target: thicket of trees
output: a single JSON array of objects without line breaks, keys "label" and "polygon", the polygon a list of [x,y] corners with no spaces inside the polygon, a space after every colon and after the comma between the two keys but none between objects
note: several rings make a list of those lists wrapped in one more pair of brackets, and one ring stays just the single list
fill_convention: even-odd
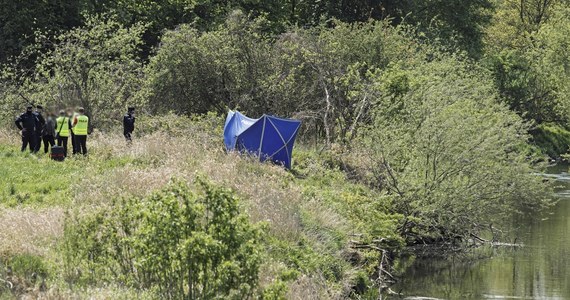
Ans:
[{"label": "thicket of trees", "polygon": [[377,95],[371,95],[372,77],[378,76],[391,64],[417,59],[428,61],[443,55],[455,56],[469,64],[489,71],[501,101],[535,126],[552,123],[564,130],[568,125],[568,56],[565,50],[569,20],[568,4],[563,0],[487,1],[310,1],[130,1],[126,0],[80,1],[49,0],[36,3],[8,1],[1,6],[0,59],[3,63],[1,87],[4,121],[20,109],[25,98],[48,105],[83,105],[92,113],[97,127],[109,125],[116,113],[106,108],[126,103],[148,103],[151,112],[175,110],[181,113],[202,113],[212,110],[222,112],[228,108],[239,108],[254,115],[266,112],[303,118],[308,127],[329,143],[353,139],[360,123],[370,121],[369,108]]},{"label": "thicket of trees", "polygon": [[202,30],[208,30],[224,23],[227,13],[239,8],[252,17],[265,16],[271,23],[269,30],[275,33],[281,33],[291,26],[310,27],[336,19],[351,23],[372,20],[390,19],[394,25],[405,21],[411,24],[418,24],[427,31],[435,31],[448,37],[455,36],[459,38],[456,42],[474,53],[481,49],[482,28],[489,20],[492,4],[490,0],[447,1],[435,0],[400,1],[394,0],[358,0],[354,1],[334,0],[325,1],[313,0],[272,0],[268,1],[236,0],[227,1],[215,0],[141,0],[80,0],[76,1],[62,0],[46,0],[16,1],[2,0],[0,4],[0,24],[4,24],[0,33],[0,62],[5,62],[10,56],[17,55],[28,45],[33,44],[36,31],[56,32],[62,30],[66,30],[85,24],[91,15],[115,16],[118,22],[127,27],[140,22],[149,25],[144,35],[144,56],[148,57],[150,48],[157,45],[164,29],[173,29],[180,24],[189,23]]}]

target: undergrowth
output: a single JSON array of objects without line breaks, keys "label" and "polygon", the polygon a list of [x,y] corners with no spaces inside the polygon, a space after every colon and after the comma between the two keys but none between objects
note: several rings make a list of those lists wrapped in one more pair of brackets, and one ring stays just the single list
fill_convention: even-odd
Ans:
[{"label": "undergrowth", "polygon": [[[33,264],[23,273],[6,275],[7,263],[0,266],[0,279],[12,282],[28,282],[21,288],[3,286],[4,295],[19,297],[25,295],[64,298],[88,297],[101,298],[114,293],[129,298],[155,297],[161,293],[161,286],[122,285],[99,272],[69,268],[70,258],[64,256],[64,226],[67,231],[79,228],[75,220],[99,218],[103,223],[112,216],[104,211],[115,211],[118,199],[146,199],[166,187],[173,177],[192,184],[201,176],[217,186],[223,186],[235,192],[239,209],[254,224],[264,223],[267,230],[261,241],[258,284],[252,297],[267,299],[293,299],[367,297],[375,284],[369,275],[375,273],[378,257],[374,251],[352,249],[351,244],[354,240],[366,242],[379,235],[386,238],[386,246],[395,251],[403,245],[395,230],[400,216],[389,214],[390,202],[377,201],[379,194],[368,187],[348,179],[347,173],[336,165],[335,155],[324,155],[316,150],[301,146],[295,151],[293,171],[289,171],[269,163],[259,163],[255,159],[225,152],[220,141],[222,122],[212,115],[164,128],[169,119],[140,124],[141,132],[130,147],[118,133],[96,131],[88,139],[89,157],[73,157],[62,163],[50,161],[47,155],[19,153],[16,136],[3,132],[0,136],[1,190],[0,219],[9,222],[10,226],[0,226],[0,253],[8,263],[19,257],[32,257]],[[103,268],[112,258],[100,260]],[[31,281],[29,272],[35,274],[36,281]],[[89,275],[90,280],[76,280]]]}]

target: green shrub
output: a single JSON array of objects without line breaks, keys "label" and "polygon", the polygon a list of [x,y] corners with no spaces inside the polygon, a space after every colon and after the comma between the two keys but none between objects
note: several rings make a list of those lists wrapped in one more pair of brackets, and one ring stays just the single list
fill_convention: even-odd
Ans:
[{"label": "green shrub", "polygon": [[540,124],[536,129],[532,131],[533,139],[534,144],[540,148],[544,153],[553,158],[557,158],[564,154],[568,153],[570,146],[570,131],[558,125],[554,124]]},{"label": "green shrub", "polygon": [[239,211],[237,199],[231,192],[199,181],[200,192],[192,192],[188,185],[179,182],[171,184],[163,190],[143,199],[130,198],[116,201],[109,207],[87,217],[67,219],[65,231],[65,249],[68,281],[76,282],[88,282],[96,284],[107,282],[116,282],[140,289],[156,289],[164,297],[181,299],[250,298],[256,290],[260,260],[260,228],[251,225]]},{"label": "green shrub", "polygon": [[7,261],[6,266],[10,268],[14,276],[16,276],[33,280],[39,276],[44,278],[48,276],[48,269],[43,260],[43,259],[37,256],[28,254],[20,254],[9,258]]},{"label": "green shrub", "polygon": [[362,135],[364,156],[370,160],[363,163],[377,181],[375,185],[387,192],[381,198],[393,201],[396,212],[404,216],[398,231],[411,243],[422,242],[457,241],[471,233],[478,233],[490,224],[499,225],[510,213],[526,211],[529,207],[536,212],[549,205],[549,185],[533,174],[539,171],[529,162],[526,152],[521,152],[528,141],[527,124],[518,116],[502,104],[487,73],[470,67],[463,60],[446,58],[434,61],[407,71],[412,79],[405,95],[395,95],[386,90],[374,112],[374,125]]},{"label": "green shrub", "polygon": [[30,290],[36,287],[45,287],[45,281],[50,275],[47,265],[43,258],[35,255],[27,254],[23,253],[6,256],[0,254],[0,299],[12,299],[22,295],[26,290]]}]

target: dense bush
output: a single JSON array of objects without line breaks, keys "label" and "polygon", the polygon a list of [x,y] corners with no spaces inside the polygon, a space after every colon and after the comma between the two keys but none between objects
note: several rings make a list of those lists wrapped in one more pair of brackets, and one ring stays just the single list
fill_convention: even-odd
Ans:
[{"label": "dense bush", "polygon": [[[519,212],[527,207],[541,208],[549,203],[543,196],[545,185],[535,176],[524,151],[528,139],[527,132],[528,128],[520,118],[499,102],[491,79],[484,70],[471,68],[459,59],[445,58],[411,69],[400,69],[396,67],[378,79],[383,97],[379,98],[374,113],[374,125],[362,135],[364,157],[371,158],[364,163],[374,177],[373,183],[388,192],[388,197],[393,197],[396,210],[406,217],[400,227],[401,233],[412,241],[425,241],[461,239],[508,218],[509,212]],[[389,88],[395,84],[402,87],[398,93],[391,92]],[[401,75],[396,77],[389,75],[394,72]]]},{"label": "dense bush", "polygon": [[426,46],[414,40],[410,31],[404,27],[395,28],[384,22],[371,22],[359,24],[347,24],[337,21],[332,28],[296,29],[275,37],[266,33],[267,20],[260,18],[250,21],[242,13],[237,11],[229,16],[226,26],[210,32],[202,32],[186,25],[165,34],[162,44],[146,69],[146,78],[143,91],[137,95],[156,113],[174,111],[186,114],[203,113],[213,110],[224,114],[227,109],[239,109],[252,116],[259,116],[266,113],[299,118],[305,123],[304,132],[324,137],[327,143],[351,141],[360,126],[370,121],[369,111],[375,97],[371,79],[390,63],[402,60],[422,60]]},{"label": "dense bush", "polygon": [[238,11],[229,16],[226,26],[211,32],[201,32],[188,25],[184,25],[175,30],[166,33],[159,51],[152,59],[148,67],[145,89],[140,97],[147,99],[154,112],[174,111],[186,114],[214,111],[224,112],[228,108],[242,107],[256,113],[264,109],[254,110],[262,105],[263,99],[259,91],[260,82],[267,74],[267,59],[269,54],[269,45],[260,35],[263,27],[263,18],[251,23],[244,14]]},{"label": "dense bush", "polygon": [[242,299],[251,297],[257,288],[261,231],[258,227],[250,225],[247,219],[239,211],[237,198],[229,191],[201,182],[199,192],[193,192],[186,184],[176,183],[144,199],[124,199],[115,201],[113,205],[89,216],[68,220],[65,232],[65,252],[68,269],[67,278],[72,282],[87,282],[96,283],[113,282],[144,289],[156,289],[163,297],[182,299],[220,299],[231,298]]},{"label": "dense bush", "polygon": [[558,125],[554,124],[549,124],[545,123],[539,125],[534,129],[532,131],[533,139],[533,143],[537,145],[543,152],[552,158],[557,158],[560,154],[564,154],[569,152],[570,138],[570,131]]}]

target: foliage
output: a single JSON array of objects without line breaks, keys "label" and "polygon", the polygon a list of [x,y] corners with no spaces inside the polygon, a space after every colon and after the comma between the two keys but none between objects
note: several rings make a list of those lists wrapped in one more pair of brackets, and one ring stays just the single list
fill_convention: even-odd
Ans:
[{"label": "foliage", "polygon": [[[173,110],[182,113],[205,113],[213,110],[221,112],[225,112],[228,107],[256,107],[261,105],[261,96],[258,90],[259,82],[265,75],[265,66],[269,51],[268,45],[259,34],[264,19],[259,19],[255,22],[249,22],[241,12],[235,12],[227,19],[226,28],[211,32],[202,33],[189,26],[182,26],[178,29],[167,33],[163,39],[163,44],[156,56],[153,57],[147,69],[147,79],[142,98],[147,99],[154,112],[161,112]],[[162,101],[166,98],[168,102]]]},{"label": "foliage", "polygon": [[176,183],[144,199],[125,199],[116,201],[112,206],[87,217],[69,221],[65,231],[68,278],[73,281],[106,282],[120,282],[127,285],[146,289],[157,288],[164,297],[173,298],[206,299],[231,297],[246,298],[252,296],[257,285],[260,260],[259,245],[261,234],[259,228],[250,225],[245,217],[239,213],[237,198],[229,191],[201,182],[201,193],[193,193],[186,184]]},{"label": "foliage", "polygon": [[[35,31],[46,29],[55,36],[59,30],[67,30],[88,24],[90,18],[96,16],[111,16],[126,27],[141,23],[150,25],[145,29],[142,58],[148,58],[152,53],[152,47],[159,45],[164,30],[172,30],[181,24],[194,24],[198,29],[206,31],[223,24],[227,14],[233,10],[238,9],[245,11],[251,17],[265,16],[272,25],[268,28],[271,32],[278,33],[284,32],[289,26],[310,27],[317,26],[323,22],[335,19],[350,23],[372,20],[389,20],[395,24],[406,23],[417,25],[425,32],[436,32],[440,36],[449,40],[451,45],[467,50],[475,55],[479,51],[482,35],[482,29],[488,22],[491,5],[490,0],[471,0],[435,1],[431,0],[411,1],[379,0],[369,1],[361,0],[351,1],[329,0],[325,1],[313,0],[280,0],[262,1],[240,0],[223,1],[217,0],[179,0],[175,1],[125,0],[102,0],[98,1],[84,0],[72,1],[51,0],[22,2],[6,1],[0,3],[3,9],[0,13],[1,23],[5,24],[0,41],[0,61],[5,61],[11,56],[17,56],[21,50],[34,42]],[[458,36],[455,42],[449,37]],[[50,47],[41,47],[45,50]]]},{"label": "foliage", "polygon": [[[305,130],[311,133],[324,135],[327,143],[338,141],[347,142],[351,140],[360,126],[369,121],[368,111],[375,96],[369,80],[382,68],[396,60],[417,60],[423,54],[419,49],[428,48],[415,42],[406,28],[393,28],[384,22],[372,22],[354,25],[337,22],[333,28],[300,29],[272,39],[264,33],[265,19],[247,20],[241,12],[236,11],[229,17],[226,27],[210,32],[200,32],[188,26],[184,26],[165,35],[162,45],[146,70],[147,79],[139,98],[147,99],[154,112],[159,113],[172,110],[184,113],[203,113],[213,110],[223,113],[228,109],[238,108],[253,116],[269,113],[300,118],[305,122]],[[163,101],[164,97],[171,101]]]},{"label": "foliage", "polygon": [[[488,43],[490,50],[485,61],[493,72],[496,85],[504,100],[510,108],[518,113],[526,119],[540,124],[545,123],[555,123],[566,127],[569,121],[568,116],[570,112],[570,100],[568,96],[568,54],[566,50],[570,28],[570,15],[566,6],[561,5],[555,1],[539,1],[546,6],[542,12],[524,12],[517,8],[519,13],[525,16],[529,14],[538,14],[532,26],[528,25],[527,17],[522,21],[520,15],[510,16],[518,22],[511,22],[507,30],[503,29],[492,28],[489,35],[507,34],[511,36]],[[505,45],[499,40],[513,41]]]},{"label": "foliage", "polygon": [[23,49],[27,46],[34,43],[34,35],[36,30],[43,30],[52,33],[62,30],[68,30],[81,24],[80,7],[79,1],[55,0],[39,1],[41,0],[21,1],[2,0],[0,3],[0,22],[1,26],[0,35],[0,63],[4,63],[8,61],[10,57],[18,56]]},{"label": "foliage", "polygon": [[533,143],[537,145],[546,154],[552,158],[556,158],[562,154],[566,154],[569,152],[570,138],[570,131],[558,125],[554,124],[548,124],[544,123],[539,125],[532,131],[533,137]]},{"label": "foliage", "polygon": [[[465,237],[505,218],[508,211],[520,211],[529,206],[539,208],[548,204],[542,193],[546,187],[538,177],[534,176],[525,154],[519,150],[527,141],[526,126],[519,118],[498,102],[491,80],[484,71],[471,69],[460,60],[446,58],[409,70],[403,70],[408,82],[407,92],[400,95],[385,91],[374,112],[374,125],[362,135],[364,153],[371,159],[368,163],[376,185],[387,191],[386,197],[392,198],[397,211],[405,217],[399,231],[409,242],[447,240]],[[403,72],[396,67],[386,73]],[[386,77],[380,77],[379,82],[386,82]]]},{"label": "foliage", "polygon": [[[127,29],[113,20],[104,21],[97,19],[90,19],[85,27],[73,29],[60,35],[53,41],[53,49],[44,54],[31,50],[30,55],[41,55],[31,77],[26,77],[26,70],[19,70],[17,65],[5,69],[3,76],[12,92],[8,94],[4,102],[5,108],[3,112],[7,117],[21,110],[27,101],[43,105],[50,109],[60,109],[75,106],[82,106],[92,118],[92,125],[99,126],[113,124],[113,120],[119,121],[123,109],[126,104],[133,104],[132,97],[139,85],[142,66],[137,57],[144,27],[140,24]],[[42,44],[50,42],[46,36],[37,39],[38,52]]]},{"label": "foliage", "polygon": [[540,29],[552,16],[565,0],[503,0],[501,1],[495,1],[495,8],[492,19],[489,25],[485,30],[486,34],[484,38],[487,52],[495,53],[505,49],[522,49],[526,47],[528,36]]},{"label": "foliage", "polygon": [[42,258],[40,257],[28,254],[16,254],[8,257],[0,256],[0,298],[7,299],[11,296],[15,296],[23,292],[27,289],[31,289],[38,286],[42,287],[46,279],[50,276],[48,268]]},{"label": "foliage", "polygon": [[532,36],[533,42],[533,46],[529,52],[528,56],[528,60],[532,62],[533,71],[537,74],[538,80],[535,85],[543,90],[545,95],[540,104],[546,105],[548,100],[554,101],[553,113],[556,117],[549,119],[544,119],[544,121],[553,121],[563,124],[567,124],[569,120],[570,108],[570,92],[569,88],[570,84],[570,66],[569,64],[570,54],[567,46],[570,42],[570,8],[560,7],[547,22]]}]

